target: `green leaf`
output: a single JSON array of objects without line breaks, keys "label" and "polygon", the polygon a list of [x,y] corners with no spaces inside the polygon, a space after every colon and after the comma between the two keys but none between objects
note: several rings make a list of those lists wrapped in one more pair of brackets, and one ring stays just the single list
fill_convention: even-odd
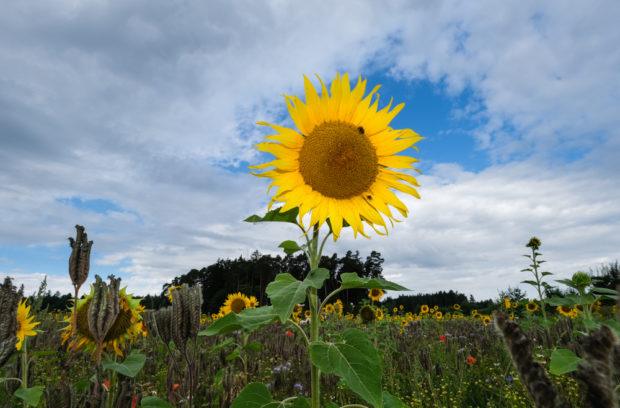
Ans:
[{"label": "green leaf", "polygon": [[608,326],[615,332],[616,336],[620,338],[620,324],[618,321],[611,319],[606,320],[604,323],[604,324]]},{"label": "green leaf", "polygon": [[573,305],[570,300],[556,296],[553,296],[547,300],[547,303],[552,306],[570,306],[572,307]]},{"label": "green leaf", "polygon": [[279,210],[283,207],[279,207],[266,213],[263,217],[257,215],[253,215],[249,217],[244,220],[246,222],[250,222],[254,223],[261,222],[285,222],[297,224],[297,217],[299,213],[299,208],[297,207],[282,213]]},{"label": "green leaf", "polygon": [[73,384],[76,390],[81,391],[87,388],[90,384],[90,380],[88,379],[82,379]]},{"label": "green leaf", "polygon": [[557,349],[553,351],[551,356],[549,372],[555,375],[560,375],[568,373],[577,370],[578,366],[583,360],[575,355],[573,352],[567,349]]},{"label": "green leaf", "polygon": [[402,402],[401,400],[387,392],[388,391],[383,391],[383,408],[407,408],[407,405]]},{"label": "green leaf", "polygon": [[360,277],[355,273],[340,273],[341,281],[341,288],[344,289],[363,288],[370,289],[381,289],[401,291],[408,291],[410,290],[398,284],[379,278],[364,278]]},{"label": "green leaf", "polygon": [[45,351],[37,351],[33,353],[33,356],[38,357],[42,356],[55,355],[59,353],[56,351],[51,350],[47,350]]},{"label": "green leaf", "polygon": [[268,408],[277,407],[278,403],[273,399],[267,387],[261,383],[250,383],[245,387],[231,405],[231,408]]},{"label": "green leaf", "polygon": [[[290,405],[290,408],[311,408],[311,400],[308,398],[298,397],[292,401],[292,405]],[[337,405],[335,406],[338,408]]]},{"label": "green leaf", "polygon": [[556,280],[556,282],[564,284],[568,286],[576,289],[576,287],[574,283],[571,279],[559,279],[561,280]]},{"label": "green leaf", "polygon": [[298,251],[302,250],[302,248],[294,241],[290,240],[286,240],[281,243],[278,247],[283,249],[285,253],[285,254],[290,255]]},{"label": "green leaf", "polygon": [[553,273],[549,272],[541,272],[542,277],[550,275],[553,275]]},{"label": "green leaf", "polygon": [[291,275],[287,273],[277,274],[276,279],[267,286],[266,291],[276,312],[281,322],[286,322],[291,315],[294,308],[297,303],[304,303],[306,299],[306,290],[310,287],[320,288],[323,284],[324,280],[329,277],[329,270],[322,268],[318,268],[310,271],[304,282],[296,279]]},{"label": "green leaf", "polygon": [[535,287],[538,287],[538,283],[536,281],[530,280],[525,280],[520,282],[523,283],[529,284]]},{"label": "green leaf", "polygon": [[358,394],[375,407],[381,407],[382,403],[381,375],[382,371],[382,362],[373,344],[362,331],[355,329],[347,329],[342,333],[343,343],[326,343],[318,341],[310,343],[310,351],[312,362],[323,372],[337,375],[343,378],[350,389]]},{"label": "green leaf", "polygon": [[15,391],[14,395],[19,398],[23,400],[24,402],[30,406],[36,407],[38,404],[41,397],[43,393],[44,387],[42,386],[36,386],[29,388],[20,388]]},{"label": "green leaf", "polygon": [[242,330],[247,332],[251,332],[259,329],[273,322],[278,316],[275,312],[273,306],[264,306],[251,309],[245,309],[238,314],[230,313],[217,320],[204,330],[198,333],[198,335],[216,335],[229,333],[238,330]]},{"label": "green leaf", "polygon": [[227,339],[218,344],[211,348],[210,352],[214,352],[221,349],[233,344],[234,340],[233,338],[227,338]]},{"label": "green leaf", "polygon": [[246,345],[245,349],[252,351],[261,351],[263,348],[261,343],[257,341],[255,341]]},{"label": "green leaf", "polygon": [[140,353],[135,350],[133,350],[130,355],[126,357],[122,363],[118,363],[113,361],[107,361],[102,364],[104,369],[108,369],[114,371],[131,378],[135,377],[141,370],[146,360],[146,356]]},{"label": "green leaf", "polygon": [[605,294],[617,296],[618,295],[618,291],[611,289],[598,287],[594,287],[592,290],[592,292],[599,294]]},{"label": "green leaf", "polygon": [[236,359],[240,354],[240,347],[236,347],[232,352],[225,357],[226,361],[231,361]]},{"label": "green leaf", "polygon": [[146,396],[141,399],[141,403],[140,407],[145,408],[174,408],[173,405],[162,399],[154,396]]}]

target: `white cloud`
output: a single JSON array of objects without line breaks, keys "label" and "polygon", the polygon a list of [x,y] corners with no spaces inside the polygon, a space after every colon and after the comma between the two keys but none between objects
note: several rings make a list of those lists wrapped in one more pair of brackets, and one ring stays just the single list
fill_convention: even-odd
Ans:
[{"label": "white cloud", "polygon": [[[532,234],[540,236],[550,271],[563,275],[618,258],[616,192],[620,91],[618,77],[620,31],[615,26],[620,6],[606,2],[520,2],[331,2],[295,3],[272,1],[250,3],[198,2],[179,5],[143,1],[129,4],[100,2],[51,4],[18,2],[4,8],[0,20],[5,34],[0,39],[0,219],[8,220],[0,234],[0,245],[64,245],[74,223],[85,225],[100,257],[92,269],[117,266],[130,276],[126,280],[133,292],[159,291],[162,283],[191,268],[206,266],[220,257],[248,255],[255,249],[276,253],[277,243],[298,233],[281,226],[253,227],[238,220],[266,208],[265,183],[248,175],[224,170],[217,165],[259,160],[251,148],[267,131],[253,125],[259,120],[280,122],[285,112],[281,94],[303,93],[301,73],[318,73],[329,80],[336,70],[358,73],[387,72],[406,81],[418,79],[440,82],[450,96],[471,89],[474,99],[454,113],[479,118],[481,126],[472,130],[480,148],[499,163],[478,174],[463,171],[458,164],[438,163],[421,180],[422,201],[410,200],[411,218],[397,225],[389,237],[355,241],[346,238],[327,252],[360,249],[362,256],[377,248],[386,258],[385,273],[418,291],[429,291],[449,287],[478,296],[493,296],[498,289],[522,280],[524,245]],[[83,211],[56,201],[72,197],[110,200],[126,211],[105,214]],[[558,150],[579,155],[592,149],[582,160],[569,165],[554,156]],[[68,279],[53,278],[49,285],[65,292]],[[23,274],[14,276],[33,286],[41,276]]]}]

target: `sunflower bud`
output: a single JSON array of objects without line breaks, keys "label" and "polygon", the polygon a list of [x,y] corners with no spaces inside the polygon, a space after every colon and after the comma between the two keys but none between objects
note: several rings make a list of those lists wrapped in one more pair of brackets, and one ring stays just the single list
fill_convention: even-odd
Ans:
[{"label": "sunflower bud", "polygon": [[96,281],[94,285],[93,296],[88,309],[88,323],[90,331],[97,343],[101,344],[103,343],[107,333],[114,323],[120,311],[120,295],[119,297],[120,278],[115,279],[113,275],[109,276],[110,282],[107,286],[98,275],[95,275]]},{"label": "sunflower bud", "polygon": [[184,283],[181,288],[171,292],[173,298],[172,307],[172,314],[171,335],[172,339],[179,350],[184,350],[188,339],[196,340],[200,327],[202,295],[199,285],[190,287]]},{"label": "sunflower bud", "polygon": [[15,346],[18,340],[17,337],[18,326],[17,317],[17,311],[20,300],[23,295],[23,286],[18,292],[12,283],[11,278],[6,277],[3,284],[0,287],[0,368],[9,359],[15,349]]},{"label": "sunflower bud", "polygon": [[526,246],[527,247],[533,248],[534,250],[538,250],[541,245],[541,241],[536,237],[532,237],[529,242]]},{"label": "sunflower bud", "polygon": [[73,284],[78,290],[88,277],[90,258],[90,253],[93,241],[87,241],[87,235],[84,231],[84,227],[76,224],[76,239],[70,238],[69,239],[72,250],[69,261],[69,274]]}]

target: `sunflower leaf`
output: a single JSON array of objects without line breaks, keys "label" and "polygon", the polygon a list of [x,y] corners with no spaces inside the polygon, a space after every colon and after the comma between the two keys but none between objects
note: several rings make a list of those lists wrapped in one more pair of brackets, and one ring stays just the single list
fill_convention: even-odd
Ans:
[{"label": "sunflower leaf", "polygon": [[283,249],[286,255],[290,255],[298,251],[302,250],[302,248],[294,241],[290,240],[286,240],[281,243],[278,247]]},{"label": "sunflower leaf", "polygon": [[279,207],[266,213],[263,217],[257,215],[253,215],[243,220],[245,222],[250,222],[254,223],[261,222],[285,222],[297,224],[297,219],[299,212],[299,208],[297,207],[294,208],[285,212],[280,212],[281,207]]},{"label": "sunflower leaf", "polygon": [[41,397],[43,393],[44,387],[42,386],[36,386],[29,388],[20,388],[15,391],[14,395],[19,398],[23,400],[24,402],[30,406],[36,407],[38,404]]},{"label": "sunflower leaf", "polygon": [[405,404],[399,399],[388,392],[387,391],[383,391],[382,398],[383,396],[383,408],[405,408],[408,406]]},{"label": "sunflower leaf", "polygon": [[336,375],[343,378],[349,388],[375,407],[381,407],[383,403],[383,395],[381,384],[382,362],[376,349],[365,333],[357,329],[347,329],[342,333],[343,343],[326,343],[318,341],[310,343],[310,351],[312,362],[323,372]]},{"label": "sunflower leaf", "polygon": [[578,366],[584,360],[577,356],[571,351],[567,349],[557,349],[553,351],[550,361],[549,373],[556,375],[560,375],[568,373],[577,370]]},{"label": "sunflower leaf", "polygon": [[265,408],[278,407],[279,403],[274,400],[271,395],[268,388],[262,383],[251,383],[246,386],[232,403],[231,408]]},{"label": "sunflower leaf", "polygon": [[279,316],[274,310],[273,306],[264,306],[251,309],[245,309],[238,314],[232,312],[217,320],[204,330],[198,333],[198,335],[216,335],[229,333],[238,330],[242,330],[247,332],[251,332],[259,329],[269,324]]},{"label": "sunflower leaf", "polygon": [[140,371],[144,365],[146,360],[146,356],[134,350],[129,354],[122,363],[118,363],[114,361],[107,361],[102,363],[103,369],[108,369],[114,371],[131,378],[135,377]]},{"label": "sunflower leaf", "polygon": [[174,408],[171,404],[164,400],[160,398],[153,396],[146,396],[141,399],[141,403],[140,407],[145,408]]},{"label": "sunflower leaf", "polygon": [[294,308],[297,303],[304,303],[306,299],[306,290],[310,287],[321,288],[325,279],[329,278],[329,270],[322,268],[318,268],[310,271],[304,282],[296,279],[291,275],[287,273],[278,274],[275,280],[267,286],[266,291],[278,316],[282,322],[286,322],[291,315]]},{"label": "sunflower leaf", "polygon": [[408,291],[410,290],[398,284],[379,278],[364,278],[360,277],[355,273],[342,273],[340,276],[342,281],[341,286],[342,289],[364,288],[369,289],[381,289],[403,291]]}]

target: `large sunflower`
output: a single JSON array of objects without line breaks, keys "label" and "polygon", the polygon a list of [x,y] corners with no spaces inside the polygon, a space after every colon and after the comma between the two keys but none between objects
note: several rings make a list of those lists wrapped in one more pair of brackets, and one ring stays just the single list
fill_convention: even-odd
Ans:
[{"label": "large sunflower", "polygon": [[306,99],[305,104],[296,96],[285,96],[290,116],[298,130],[262,122],[258,124],[270,126],[279,133],[265,137],[268,141],[256,145],[259,150],[273,154],[276,158],[270,162],[250,168],[257,169],[273,168],[255,176],[273,178],[270,188],[277,187],[269,207],[276,201],[283,202],[281,213],[299,206],[299,221],[302,225],[304,215],[311,213],[310,226],[316,225],[321,226],[329,217],[335,241],[339,236],[344,222],[352,226],[355,237],[358,232],[365,236],[363,223],[367,224],[380,234],[376,227],[380,227],[387,232],[384,216],[391,222],[395,219],[388,205],[396,209],[403,217],[407,217],[407,208],[390,189],[394,189],[419,198],[418,192],[411,186],[418,186],[416,179],[410,175],[390,169],[413,169],[412,164],[419,160],[414,158],[395,154],[411,147],[422,138],[410,129],[393,129],[388,125],[405,105],[400,104],[390,110],[391,104],[378,111],[378,97],[374,98],[378,85],[365,97],[366,80],[359,79],[354,89],[350,89],[348,74],[341,76],[337,74],[331,85],[331,95],[319,77],[322,88],[320,97],[309,79],[304,76]]},{"label": "large sunflower", "polygon": [[253,304],[248,297],[240,292],[234,294],[229,294],[223,305],[220,309],[220,312],[223,316],[232,312],[236,314],[247,308],[253,308]]},{"label": "large sunflower", "polygon": [[[139,299],[134,299],[131,294],[126,294],[126,288],[122,288],[119,292],[120,311],[114,322],[104,338],[103,349],[110,351],[114,350],[118,355],[123,356],[123,350],[128,339],[131,343],[141,334],[143,334],[143,329],[140,323],[142,319]],[[75,336],[73,336],[73,311],[64,321],[70,324],[62,332],[63,344],[69,340],[68,349],[78,350],[83,347],[89,352],[95,353],[97,349],[97,343],[89,328],[88,319],[88,310],[92,299],[94,287],[91,285],[91,293],[83,298],[78,300]]]},{"label": "large sunflower", "polygon": [[30,306],[26,306],[26,299],[23,299],[19,304],[17,310],[17,321],[18,325],[17,334],[18,341],[16,344],[16,349],[21,350],[22,345],[25,339],[25,336],[34,336],[38,334],[33,328],[41,323],[39,322],[32,322],[35,316],[28,316],[30,312]]}]

